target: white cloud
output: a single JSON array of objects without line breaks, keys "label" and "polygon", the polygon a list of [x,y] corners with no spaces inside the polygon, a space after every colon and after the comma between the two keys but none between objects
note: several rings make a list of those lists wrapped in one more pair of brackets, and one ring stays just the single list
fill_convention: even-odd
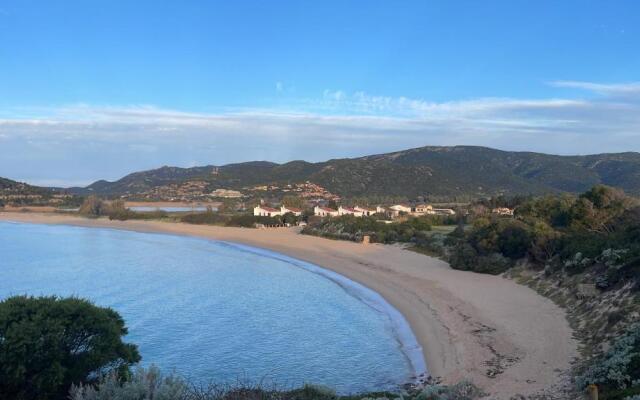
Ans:
[{"label": "white cloud", "polygon": [[557,87],[571,88],[584,90],[606,95],[613,95],[640,94],[640,82],[635,82],[615,84],[608,84],[578,81],[554,81],[550,84]]},{"label": "white cloud", "polygon": [[[434,102],[403,97],[372,96],[363,92],[351,93],[328,90],[318,99],[304,99],[286,109],[238,109],[215,113],[201,113],[164,109],[148,105],[116,106],[97,106],[81,104],[52,108],[5,110],[0,118],[0,174],[25,179],[63,179],[74,180],[106,178],[113,179],[131,171],[165,165],[219,164],[258,159],[281,161],[300,159],[316,161],[332,158],[371,154],[427,145],[481,145],[513,150],[525,150],[567,154],[640,150],[640,91],[635,92],[633,84],[605,85],[580,82],[555,82],[556,86],[581,88],[601,93],[596,99],[533,99],[487,98],[445,102]],[[78,176],[78,164],[86,176]]]}]

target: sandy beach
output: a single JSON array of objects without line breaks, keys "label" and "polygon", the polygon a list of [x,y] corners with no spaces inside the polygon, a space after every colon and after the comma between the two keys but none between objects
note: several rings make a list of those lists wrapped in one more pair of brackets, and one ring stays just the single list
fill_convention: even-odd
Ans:
[{"label": "sandy beach", "polygon": [[30,223],[60,224],[90,227],[100,227],[193,236],[235,242],[272,250],[327,268],[362,284],[379,293],[406,317],[422,348],[429,372],[450,384],[466,378],[490,393],[490,399],[508,399],[515,394],[531,394],[556,384],[560,372],[569,369],[571,360],[577,355],[577,346],[563,310],[532,290],[505,278],[454,270],[442,261],[394,246],[337,241],[297,234],[297,228],[260,229],[230,228],[151,221],[111,221],[104,219],[93,220],[73,216],[38,213],[0,213],[0,220]]}]

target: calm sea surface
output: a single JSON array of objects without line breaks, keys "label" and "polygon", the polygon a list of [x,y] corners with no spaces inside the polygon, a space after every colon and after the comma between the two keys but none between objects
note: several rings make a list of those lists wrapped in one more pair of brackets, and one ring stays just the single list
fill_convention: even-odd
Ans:
[{"label": "calm sea surface", "polygon": [[304,268],[304,263],[273,253],[227,243],[167,235],[138,233],[103,229],[6,223],[0,222],[0,300],[15,294],[77,296],[91,299],[98,305],[112,307],[123,316],[130,330],[126,340],[138,344],[145,365],[155,364],[166,370],[172,370],[202,383],[211,381],[232,383],[239,380],[274,382],[281,386],[297,385],[307,382],[330,385],[343,393],[375,389],[391,388],[407,381],[413,372],[410,362],[400,346],[397,329],[387,313],[360,300],[351,288]]}]

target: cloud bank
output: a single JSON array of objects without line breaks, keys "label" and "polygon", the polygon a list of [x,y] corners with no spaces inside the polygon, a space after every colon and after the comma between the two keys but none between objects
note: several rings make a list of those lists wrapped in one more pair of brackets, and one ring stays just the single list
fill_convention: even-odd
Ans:
[{"label": "cloud bank", "polygon": [[157,167],[165,164],[185,166],[260,160],[284,161],[299,159],[314,161],[384,152],[426,145],[481,145],[510,150],[538,151],[561,154],[578,154],[640,150],[640,83],[608,84],[571,81],[550,82],[555,87],[584,91],[585,97],[537,99],[491,98],[446,102],[432,102],[402,97],[373,96],[363,92],[349,93],[338,90],[326,90],[318,99],[300,99],[283,109],[238,109],[212,113],[178,111],[149,106],[99,106],[83,104],[48,108],[29,108],[6,110],[0,115],[0,175],[43,184],[68,185],[88,183],[99,178],[115,179],[132,171]]}]

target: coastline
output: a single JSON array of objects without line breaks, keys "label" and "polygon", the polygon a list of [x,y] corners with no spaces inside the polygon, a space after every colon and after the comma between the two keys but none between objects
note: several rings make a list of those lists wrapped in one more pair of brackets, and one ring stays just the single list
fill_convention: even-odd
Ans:
[{"label": "coastline", "polygon": [[394,246],[336,241],[310,236],[298,235],[296,227],[264,230],[197,225],[156,221],[111,221],[104,219],[93,220],[69,215],[0,212],[0,221],[97,227],[192,236],[242,244],[279,253],[332,271],[377,293],[403,315],[420,345],[430,373],[450,384],[464,379],[472,381],[491,394],[491,399],[508,399],[515,394],[531,394],[552,386],[560,380],[558,371],[566,370],[577,353],[577,345],[563,311],[549,300],[529,289],[505,278],[453,270],[442,261]]},{"label": "coastline", "polygon": [[241,250],[280,260],[321,276],[333,282],[342,288],[358,300],[388,317],[396,338],[399,343],[402,353],[406,356],[413,371],[413,375],[410,381],[417,384],[424,383],[429,376],[428,370],[421,346],[405,316],[378,293],[359,283],[329,269],[273,251],[232,242],[218,241]]}]

